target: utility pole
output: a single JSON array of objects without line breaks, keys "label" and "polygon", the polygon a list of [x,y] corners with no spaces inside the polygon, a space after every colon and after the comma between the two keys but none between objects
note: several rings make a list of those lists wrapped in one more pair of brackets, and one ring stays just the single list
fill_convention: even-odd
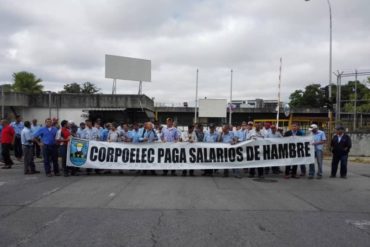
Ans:
[{"label": "utility pole", "polygon": [[232,123],[232,97],[233,81],[233,71],[231,68],[231,72],[230,87],[230,98],[229,113],[229,124],[231,127]]},{"label": "utility pole", "polygon": [[197,69],[196,72],[196,85],[195,100],[194,116],[194,123],[198,122],[197,121],[197,117],[198,101],[198,83],[199,69]]}]

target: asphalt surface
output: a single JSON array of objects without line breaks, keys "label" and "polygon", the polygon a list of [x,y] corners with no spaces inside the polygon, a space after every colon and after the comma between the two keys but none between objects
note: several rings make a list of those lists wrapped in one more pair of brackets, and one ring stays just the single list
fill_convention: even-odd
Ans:
[{"label": "asphalt surface", "polygon": [[[262,180],[247,178],[245,173],[243,179],[217,177],[201,177],[199,172],[195,177],[136,176],[135,172],[127,172],[123,175],[114,174],[71,177],[55,177],[47,178],[43,173],[35,175],[23,175],[22,164],[16,165],[10,170],[0,170],[0,246],[167,246],[336,246],[370,246],[370,164],[351,163],[349,167],[349,175],[347,179],[329,178],[329,170],[326,163],[323,180],[293,179],[285,179],[281,176],[271,175]],[[41,163],[37,163],[38,169],[43,171]]]}]

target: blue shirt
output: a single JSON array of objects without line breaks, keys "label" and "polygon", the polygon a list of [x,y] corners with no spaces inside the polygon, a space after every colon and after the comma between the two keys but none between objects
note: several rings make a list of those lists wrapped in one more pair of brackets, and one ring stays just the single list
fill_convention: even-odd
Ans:
[{"label": "blue shirt", "polygon": [[233,142],[235,137],[234,138],[234,133],[230,131],[227,134],[223,133],[221,135],[221,142],[224,143],[231,143]]},{"label": "blue shirt", "polygon": [[234,136],[236,137],[239,142],[245,141],[247,136],[247,131],[242,129],[238,130],[234,132]]},{"label": "blue shirt", "polygon": [[82,138],[83,134],[83,132],[85,128],[83,129],[79,127],[77,131],[77,136],[78,138]]},{"label": "blue shirt", "polygon": [[171,128],[163,127],[162,130],[161,137],[162,141],[167,142],[173,142],[178,141],[180,137],[179,133],[177,129],[173,127]]},{"label": "blue shirt", "polygon": [[[324,132],[320,130],[316,130],[318,131],[315,133],[311,133],[313,134],[314,142],[317,142],[326,141],[326,136]],[[315,151],[318,150],[323,150],[323,146],[325,145],[322,144],[313,145],[315,146]]]},{"label": "blue shirt", "polygon": [[32,133],[36,133],[41,127],[40,125],[31,125],[31,131]]},{"label": "blue shirt", "polygon": [[129,132],[129,135],[132,140],[132,143],[139,143],[143,138],[142,136],[143,132],[143,128],[141,128],[137,130],[133,130]]},{"label": "blue shirt", "polygon": [[17,122],[12,122],[11,125],[12,126],[14,130],[16,135],[21,135],[22,129],[23,131],[24,126],[23,122],[15,123]]},{"label": "blue shirt", "polygon": [[204,136],[203,142],[213,143],[218,141],[219,135],[219,133],[215,131],[212,133],[209,131],[207,131]]},{"label": "blue shirt", "polygon": [[82,133],[80,134],[80,138],[90,140],[99,140],[99,131],[98,129],[94,127],[90,128],[86,127],[87,128],[83,129]]},{"label": "blue shirt", "polygon": [[147,138],[147,142],[150,143],[154,142],[158,140],[158,137],[155,131],[153,129],[148,131],[146,130],[144,130],[143,138]]},{"label": "blue shirt", "polygon": [[39,137],[41,138],[41,142],[46,145],[53,145],[55,144],[55,140],[58,129],[54,127],[49,127],[51,128],[45,127],[41,127],[37,132],[33,134],[33,137]]},{"label": "blue shirt", "polygon": [[32,143],[33,138],[31,129],[30,129],[26,127],[24,127],[21,133],[21,141],[22,145],[31,146],[33,146],[33,141]]},{"label": "blue shirt", "polygon": [[100,131],[100,140],[103,141],[107,141],[108,137],[109,130],[107,129],[102,129],[102,131]]}]

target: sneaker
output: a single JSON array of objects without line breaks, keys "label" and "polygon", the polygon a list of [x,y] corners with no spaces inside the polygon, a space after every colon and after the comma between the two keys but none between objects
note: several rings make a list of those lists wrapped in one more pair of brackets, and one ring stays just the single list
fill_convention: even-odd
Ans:
[{"label": "sneaker", "polygon": [[319,175],[315,178],[318,179],[322,179],[322,175]]},{"label": "sneaker", "polygon": [[311,176],[308,176],[308,179],[313,179],[315,177]]},{"label": "sneaker", "polygon": [[331,174],[330,178],[336,178],[336,176],[332,175]]},{"label": "sneaker", "polygon": [[348,177],[346,176],[340,176],[340,178],[345,179]]},{"label": "sneaker", "polygon": [[46,174],[47,177],[51,177],[54,176],[50,173]]}]

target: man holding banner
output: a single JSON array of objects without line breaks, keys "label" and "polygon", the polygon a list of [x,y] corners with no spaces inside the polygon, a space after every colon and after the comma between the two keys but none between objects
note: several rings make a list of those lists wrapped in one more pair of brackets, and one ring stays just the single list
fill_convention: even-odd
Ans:
[{"label": "man holding banner", "polygon": [[[222,132],[219,138],[219,141],[223,143],[235,144],[236,143],[236,139],[233,132],[231,131],[230,130],[230,125],[228,124],[224,124],[222,130]],[[240,169],[233,169],[233,175],[237,178],[241,178],[241,174]],[[224,177],[228,177],[229,175],[229,171],[228,169],[224,169]]]},{"label": "man holding banner", "polygon": [[[194,126],[193,125],[189,125],[188,127],[188,131],[182,133],[181,141],[184,142],[192,143],[197,142],[197,138],[196,134],[194,130]],[[189,174],[190,176],[194,176],[194,170],[189,170]],[[182,176],[186,176],[187,174],[187,170],[183,170],[182,172]]]},{"label": "man holding banner", "polygon": [[[298,123],[293,123],[291,127],[292,127],[291,130],[287,131],[284,135],[284,137],[297,136],[302,136],[304,135],[302,131],[298,129],[300,128],[299,127]],[[285,169],[285,178],[288,179],[290,175],[293,178],[300,178],[298,177],[297,176],[297,170],[298,166],[296,165],[292,165],[294,166],[287,165]],[[303,165],[304,167],[306,166],[304,165]],[[303,172],[303,169],[302,170]]]},{"label": "man holding banner", "polygon": [[[174,126],[173,127],[174,123],[172,118],[167,118],[166,121],[167,127],[165,127],[162,129],[161,138],[162,142],[167,143],[175,142],[175,143],[179,141],[180,138],[178,130]],[[171,174],[172,176],[176,176],[176,170],[171,170]],[[167,176],[168,172],[168,170],[163,170],[163,176]]]}]

